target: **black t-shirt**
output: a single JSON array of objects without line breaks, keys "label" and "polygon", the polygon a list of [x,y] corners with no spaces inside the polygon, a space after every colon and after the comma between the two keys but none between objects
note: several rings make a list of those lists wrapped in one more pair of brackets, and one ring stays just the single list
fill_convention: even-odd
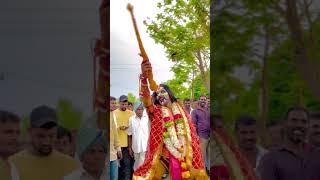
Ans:
[{"label": "black t-shirt", "polygon": [[261,159],[260,164],[258,168],[258,172],[261,180],[320,180],[320,150],[315,148],[306,148],[302,156],[300,156],[285,148],[280,148],[282,149],[275,150],[268,153]]}]

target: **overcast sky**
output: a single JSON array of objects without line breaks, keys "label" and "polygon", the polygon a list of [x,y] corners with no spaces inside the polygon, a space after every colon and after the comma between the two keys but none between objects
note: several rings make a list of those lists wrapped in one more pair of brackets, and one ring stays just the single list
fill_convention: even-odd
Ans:
[{"label": "overcast sky", "polygon": [[90,49],[90,44],[93,38],[98,37],[100,28],[99,21],[98,9],[100,5],[100,0],[57,0],[53,1],[33,0],[1,0],[0,5],[0,73],[4,73],[4,80],[0,80],[0,108],[10,110],[22,115],[28,114],[33,107],[43,104],[54,106],[60,98],[68,98],[73,102],[74,106],[87,114],[91,113],[92,101],[92,61]]},{"label": "overcast sky", "polygon": [[[53,1],[31,0],[26,1],[20,0],[2,0],[0,6],[0,108],[12,111],[22,115],[27,115],[36,106],[44,104],[55,106],[59,98],[69,98],[75,107],[84,112],[87,117],[92,112],[92,60],[90,48],[93,39],[99,36],[100,30],[98,10],[101,0],[57,0]],[[164,50],[161,45],[156,45],[146,32],[146,27],[141,23],[148,17],[154,17],[157,11],[156,1],[134,0],[111,0],[111,95],[118,97],[129,92],[138,95],[138,77],[141,58],[137,55],[139,51],[130,15],[126,8],[127,3],[131,2],[135,7],[135,13],[142,38],[147,52],[154,67],[154,78],[159,83],[172,78],[170,70],[171,63],[166,60]]]},{"label": "overcast sky", "polygon": [[160,83],[172,79],[173,75],[169,68],[174,64],[167,60],[165,51],[162,45],[156,44],[146,31],[146,27],[142,22],[148,18],[146,17],[154,18],[158,11],[157,4],[158,0],[115,0],[111,2],[111,21],[110,19],[111,27],[111,77],[111,95],[117,98],[121,95],[130,92],[138,96],[138,84],[139,82],[138,77],[141,71],[140,68],[140,64],[142,60],[140,56],[138,56],[139,50],[130,14],[126,8],[129,1],[134,7],[134,12],[142,40],[146,51],[152,64],[154,72],[154,78],[157,83]]}]

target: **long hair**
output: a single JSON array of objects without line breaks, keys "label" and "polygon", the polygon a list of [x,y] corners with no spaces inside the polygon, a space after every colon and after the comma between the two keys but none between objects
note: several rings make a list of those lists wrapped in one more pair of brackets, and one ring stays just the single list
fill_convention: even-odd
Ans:
[{"label": "long hair", "polygon": [[[159,86],[164,88],[168,93],[169,96],[172,103],[175,102],[177,102],[177,98],[175,97],[173,93],[169,87],[170,86],[168,86],[164,84],[160,84]],[[154,100],[154,104],[157,105],[161,105],[159,101],[156,97],[158,96],[157,92],[153,92],[152,97],[153,95]]]}]

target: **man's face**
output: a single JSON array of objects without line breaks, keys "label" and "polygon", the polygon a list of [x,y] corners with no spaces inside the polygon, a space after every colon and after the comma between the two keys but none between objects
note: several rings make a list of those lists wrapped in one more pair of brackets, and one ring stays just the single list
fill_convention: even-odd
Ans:
[{"label": "man's face", "polygon": [[127,108],[132,111],[133,111],[133,105],[131,103],[130,106],[129,104]]},{"label": "man's face", "polygon": [[257,126],[255,125],[239,125],[237,132],[238,143],[239,143],[240,148],[247,150],[251,150],[255,148],[256,148],[257,135],[256,132]]},{"label": "man's face", "polygon": [[96,144],[98,145],[94,145],[84,154],[82,162],[83,168],[89,172],[101,172],[105,169],[106,163],[106,154],[102,145],[100,144]]},{"label": "man's face", "polygon": [[10,122],[6,121],[8,122],[0,123],[0,155],[9,156],[17,152],[19,143],[18,144],[18,139],[20,135],[20,130],[19,123],[17,122]]},{"label": "man's face", "polygon": [[120,110],[125,111],[126,111],[126,110],[128,106],[128,101],[122,101],[124,102],[120,102],[120,107],[119,105]]},{"label": "man's face", "polygon": [[63,136],[63,137],[59,139],[57,138],[55,141],[55,149],[60,152],[64,154],[72,156],[70,155],[74,154],[72,152],[72,145],[70,141],[68,136]]},{"label": "man's face", "polygon": [[320,119],[310,119],[309,129],[308,132],[308,136],[309,142],[313,145],[317,147],[320,147]]},{"label": "man's face", "polygon": [[29,131],[31,138],[31,142],[34,149],[34,150],[42,156],[47,156],[51,153],[56,139],[57,129],[58,128],[54,127],[50,129],[38,128],[30,128]]},{"label": "man's face", "polygon": [[143,113],[143,108],[139,108],[136,110],[136,114],[138,117],[142,117]]},{"label": "man's face", "polygon": [[285,125],[286,135],[289,141],[290,141],[295,144],[298,144],[304,141],[306,137],[306,133],[308,126],[308,119],[307,115],[304,111],[298,110],[294,110],[296,111],[291,111],[288,115]]},{"label": "man's face", "polygon": [[171,102],[170,97],[167,91],[162,87],[160,87],[157,92],[158,96],[157,97],[161,105],[165,106],[166,105]]},{"label": "man's face", "polygon": [[199,104],[201,108],[204,108],[206,105],[206,97],[202,96],[201,96],[199,100]]},{"label": "man's face", "polygon": [[199,102],[198,101],[194,101],[193,104],[193,108],[196,109],[198,108]]},{"label": "man's face", "polygon": [[116,100],[110,100],[110,110],[112,111],[116,110],[117,107]]},{"label": "man's face", "polygon": [[185,102],[184,100],[184,105],[186,109],[190,109],[190,101],[186,100]]}]

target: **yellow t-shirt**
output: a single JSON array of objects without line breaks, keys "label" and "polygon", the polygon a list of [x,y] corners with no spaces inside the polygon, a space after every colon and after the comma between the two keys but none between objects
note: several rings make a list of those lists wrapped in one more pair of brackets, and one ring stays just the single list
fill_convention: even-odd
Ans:
[{"label": "yellow t-shirt", "polygon": [[128,147],[128,136],[127,131],[120,130],[120,127],[123,126],[129,126],[129,118],[135,114],[134,112],[127,109],[126,111],[122,111],[118,109],[114,111],[116,115],[117,125],[118,133],[120,142],[120,146],[123,147]]},{"label": "yellow t-shirt", "polygon": [[43,157],[36,156],[29,151],[25,150],[14,155],[9,158],[15,165],[20,178],[20,180],[63,180],[64,176],[68,175],[74,170],[78,168],[75,160],[68,156],[58,152],[54,150],[52,152],[49,156]]},{"label": "yellow t-shirt", "polygon": [[110,161],[118,160],[117,159],[117,151],[121,151],[120,142],[117,129],[116,127],[116,123],[114,117],[114,112],[110,112]]},{"label": "yellow t-shirt", "polygon": [[0,158],[0,177],[1,177],[0,179],[3,180],[11,180],[11,172],[10,168],[2,158]]}]

